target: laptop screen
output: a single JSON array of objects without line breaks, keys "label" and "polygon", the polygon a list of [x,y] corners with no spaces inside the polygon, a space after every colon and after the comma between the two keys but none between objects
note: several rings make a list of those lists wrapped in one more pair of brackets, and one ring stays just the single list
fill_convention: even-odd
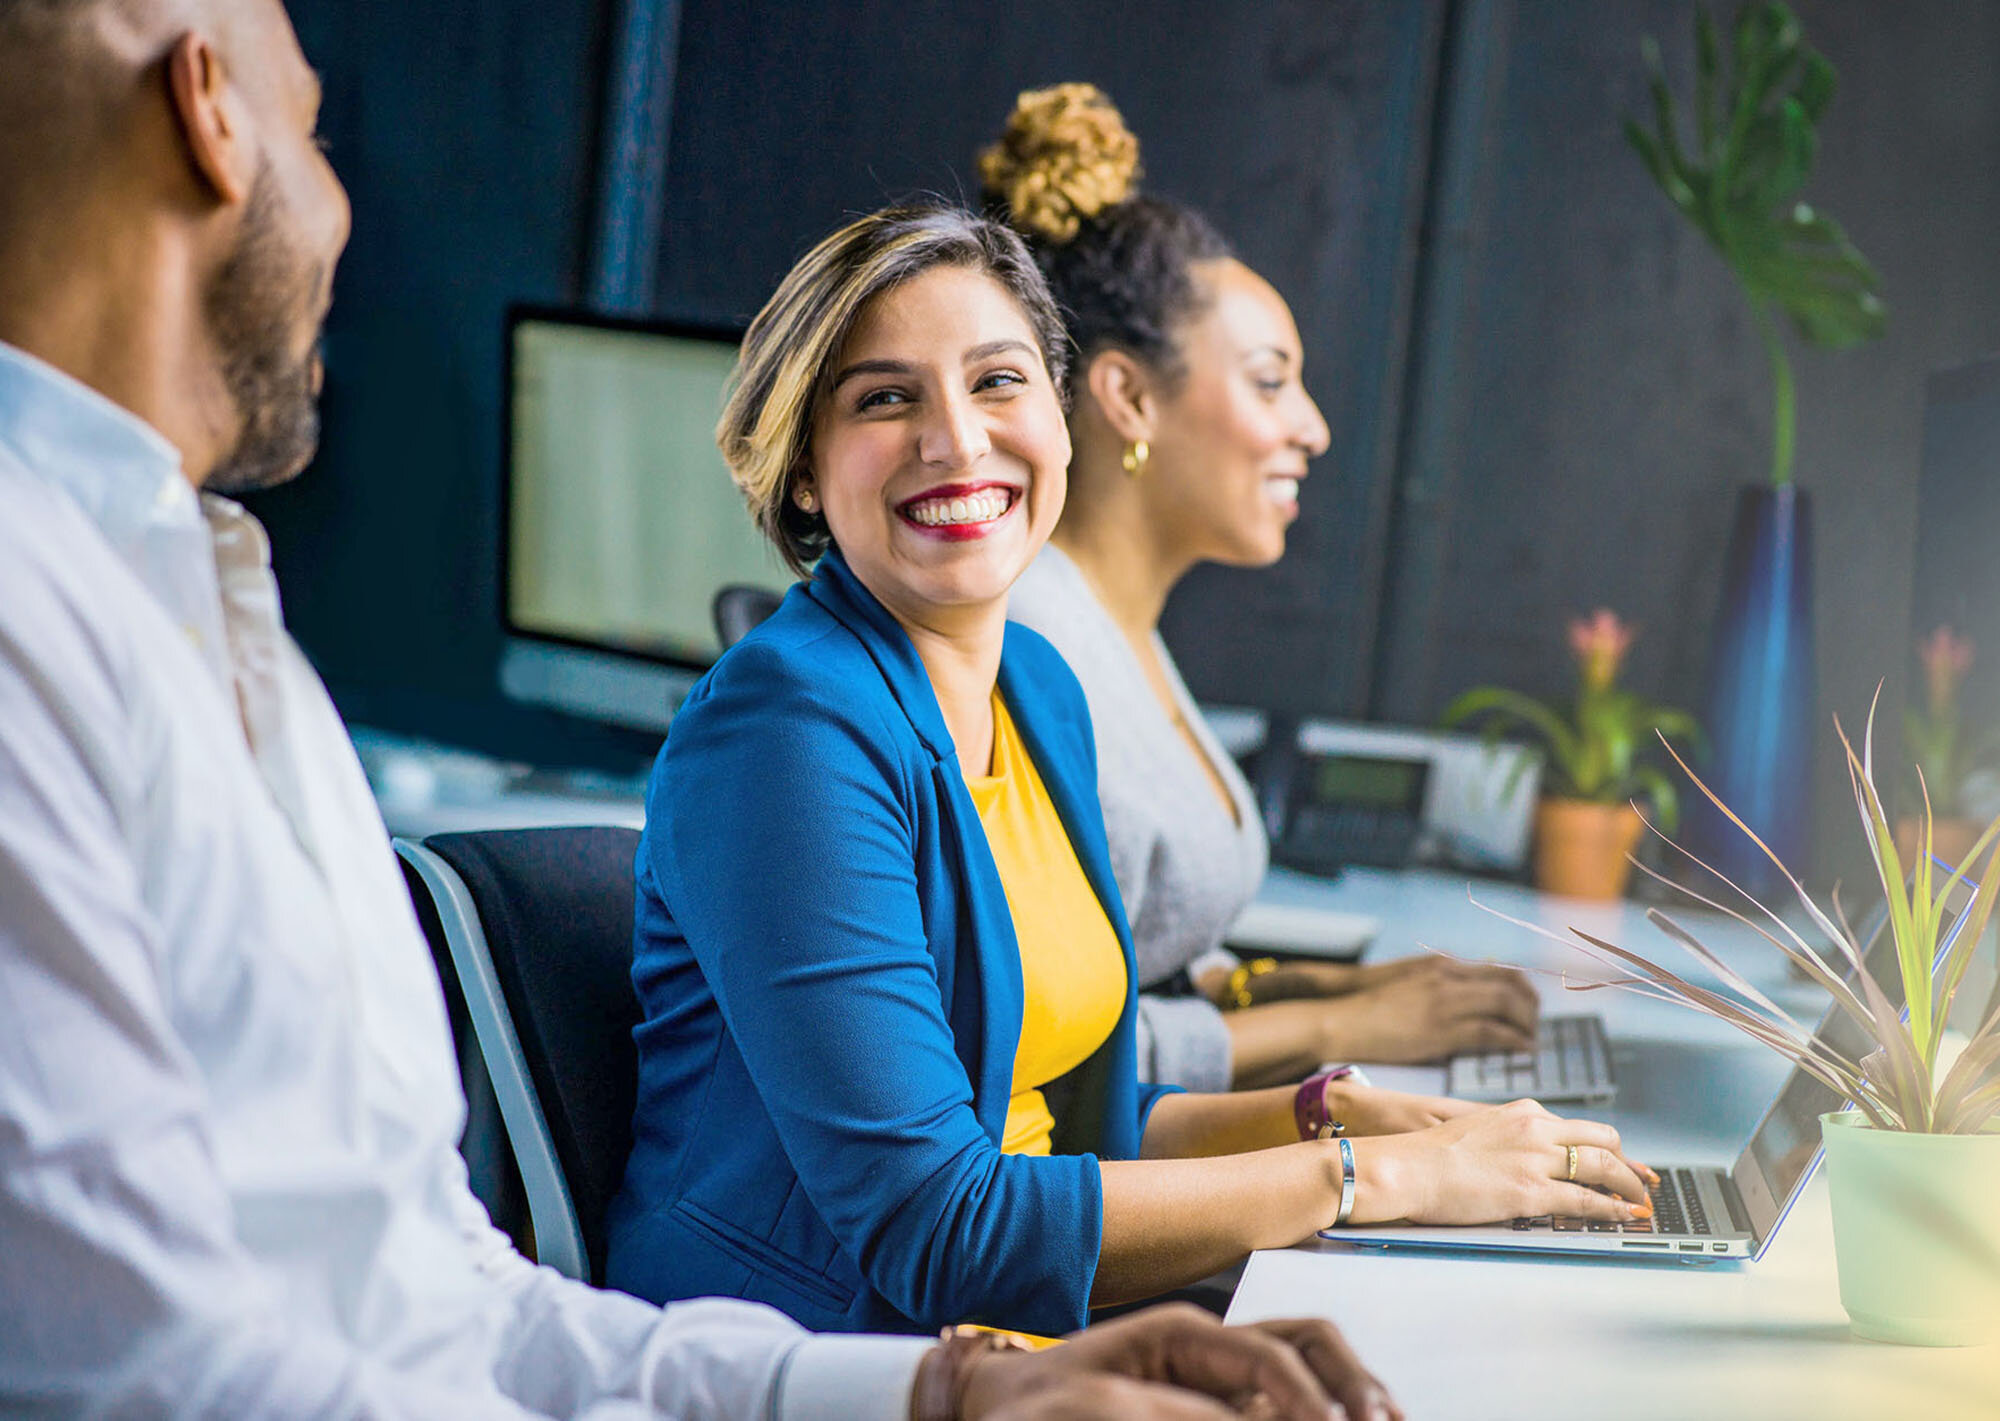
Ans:
[{"label": "laptop screen", "polygon": [[[1779,1208],[1801,1182],[1821,1145],[1820,1116],[1844,1108],[1844,1098],[1803,1070],[1794,1067],[1778,1097],[1751,1138],[1736,1171],[1740,1177],[1746,1164],[1753,1166],[1773,1201]],[[1841,1056],[1853,1061],[1871,1049],[1860,1025],[1835,1004],[1821,1022],[1817,1036]],[[1894,954],[1889,933],[1881,932],[1865,961],[1894,1004],[1901,1005],[1900,973],[1894,970]],[[1739,1177],[1738,1183],[1749,1203],[1751,1196]],[[1753,1217],[1760,1211],[1752,1204]],[[1760,1238],[1767,1229],[1758,1227]]]}]

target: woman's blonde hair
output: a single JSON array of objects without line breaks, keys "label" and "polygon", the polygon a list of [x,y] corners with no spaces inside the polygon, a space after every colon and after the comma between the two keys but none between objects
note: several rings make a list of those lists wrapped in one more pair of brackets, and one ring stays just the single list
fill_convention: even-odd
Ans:
[{"label": "woman's blonde hair", "polygon": [[801,578],[832,543],[823,517],[800,510],[792,499],[797,476],[808,465],[814,416],[830,380],[834,360],[864,308],[877,296],[935,267],[958,267],[988,275],[1014,296],[1034,331],[1045,365],[1060,399],[1066,395],[1068,339],[1045,280],[1020,237],[1005,225],[944,204],[891,207],[851,222],[817,244],[794,266],[747,330],[715,439],[756,524]]}]

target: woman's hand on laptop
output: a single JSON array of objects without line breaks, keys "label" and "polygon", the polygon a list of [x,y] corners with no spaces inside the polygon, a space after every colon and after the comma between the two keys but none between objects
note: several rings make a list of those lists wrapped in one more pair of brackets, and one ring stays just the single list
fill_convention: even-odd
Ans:
[{"label": "woman's hand on laptop", "polygon": [[[1484,1224],[1524,1216],[1563,1215],[1616,1223],[1652,1217],[1646,1184],[1658,1179],[1648,1167],[1624,1156],[1616,1130],[1602,1123],[1558,1117],[1534,1101],[1522,1100],[1498,1107],[1473,1111],[1413,1133],[1354,1141],[1356,1185],[1352,1223],[1373,1223],[1400,1220],[1426,1224]],[[1570,1147],[1575,1147],[1575,1172],[1569,1177]]]}]

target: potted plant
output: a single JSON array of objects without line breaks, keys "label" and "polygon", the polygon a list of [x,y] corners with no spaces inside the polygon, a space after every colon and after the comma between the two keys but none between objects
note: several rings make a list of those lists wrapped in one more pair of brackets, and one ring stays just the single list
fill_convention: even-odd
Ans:
[{"label": "potted plant", "polygon": [[1978,826],[1967,814],[1963,796],[1969,775],[1992,759],[1995,747],[1991,736],[1977,736],[1963,724],[1958,694],[1976,653],[1972,641],[1941,625],[1918,646],[1918,658],[1924,674],[1924,700],[1905,709],[1904,744],[1912,766],[1902,792],[1902,809],[1895,824],[1894,845],[1905,862],[1910,860],[1920,833],[1926,788],[1933,816],[1933,851],[1948,864],[1961,864],[1977,836]]},{"label": "potted plant", "polygon": [[[1769,362],[1774,395],[1769,481],[1740,491],[1725,567],[1705,715],[1714,743],[1710,761],[1716,787],[1786,860],[1801,863],[1809,841],[1815,679],[1809,507],[1794,483],[1795,395],[1783,324],[1811,347],[1844,348],[1880,335],[1886,318],[1876,274],[1835,221],[1799,198],[1816,156],[1816,128],[1835,91],[1835,69],[1805,44],[1797,17],[1782,3],[1748,3],[1739,8],[1727,54],[1707,9],[1697,8],[1691,134],[1669,87],[1656,41],[1644,41],[1654,121],[1652,132],[1628,120],[1624,135],[1661,191],[1717,251],[1744,292]],[[1698,806],[1689,826],[1713,859],[1753,887],[1765,887],[1768,868],[1721,819]]]},{"label": "potted plant", "polygon": [[1617,685],[1617,678],[1636,633],[1613,612],[1600,607],[1589,617],[1569,622],[1569,645],[1578,667],[1578,689],[1568,706],[1545,703],[1505,687],[1472,688],[1453,701],[1442,717],[1448,727],[1481,722],[1490,741],[1510,729],[1528,731],[1547,747],[1548,769],[1534,827],[1536,885],[1545,891],[1581,898],[1615,899],[1624,893],[1631,871],[1630,855],[1644,829],[1641,815],[1630,801],[1641,794],[1650,802],[1655,819],[1671,834],[1679,816],[1675,786],[1658,766],[1643,762],[1657,735],[1690,742],[1699,737],[1695,720],[1685,711],[1658,706]]},{"label": "potted plant", "polygon": [[[1828,939],[1838,959],[1830,964],[1789,921],[1716,873],[1751,905],[1750,915],[1729,914],[1757,930],[1801,972],[1827,990],[1867,1045],[1850,1056],[1813,1037],[1700,941],[1697,933],[1654,908],[1647,917],[1722,978],[1719,990],[1698,985],[1639,954],[1572,928],[1576,942],[1525,923],[1532,930],[1581,950],[1615,972],[1609,985],[1680,1004],[1724,1020],[1779,1052],[1849,1102],[1852,1111],[1823,1117],[1841,1298],[1857,1334],[1881,1341],[1960,1346],[2000,1332],[2000,1212],[1992,1207],[2000,1165],[2000,989],[1973,1014],[1970,1035],[1953,1057],[1946,1049],[1946,1029],[2000,892],[2000,817],[1978,833],[1963,865],[1947,873],[1932,861],[1934,821],[1927,803],[1919,819],[1918,857],[1907,861],[1897,848],[1872,774],[1873,711],[1859,756],[1838,727],[1873,868],[1886,899],[1905,1012],[1862,966],[1863,947],[1834,896],[1830,911],[1817,903],[1773,851],[1691,770],[1691,781],[1770,863],[1815,930]],[[1948,906],[1966,884],[1977,884],[1961,917]]]}]

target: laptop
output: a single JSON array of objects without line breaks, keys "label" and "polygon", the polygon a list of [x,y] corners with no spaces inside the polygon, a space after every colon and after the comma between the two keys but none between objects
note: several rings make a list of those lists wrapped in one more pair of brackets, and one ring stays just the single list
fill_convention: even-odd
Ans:
[{"label": "laptop", "polygon": [[[1496,1104],[1528,1096],[1548,1103],[1607,1104],[1617,1096],[1603,1019],[1594,1013],[1544,1018],[1536,1049],[1516,1052],[1498,1050],[1461,1054],[1448,1060],[1445,1094],[1475,1102]],[[1347,962],[1357,962],[1382,931],[1377,917],[1310,906],[1252,901],[1225,934],[1225,946],[1243,955],[1270,955]]]},{"label": "laptop", "polygon": [[1445,1095],[1482,1104],[1498,1104],[1525,1097],[1552,1104],[1608,1104],[1618,1093],[1603,1018],[1595,1013],[1543,1017],[1534,1049],[1517,1051],[1496,1050],[1455,1055],[1447,1061]]},{"label": "laptop", "polygon": [[[1481,1226],[1381,1225],[1321,1230],[1322,1238],[1372,1246],[1595,1255],[1625,1258],[1670,1258],[1686,1262],[1761,1258],[1811,1175],[1822,1153],[1819,1116],[1845,1107],[1840,1096],[1800,1068],[1793,1067],[1735,1163],[1728,1168],[1652,1164],[1662,1181],[1652,1193],[1653,1219],[1620,1223],[1545,1216]],[[1885,908],[1878,911],[1863,954],[1863,965],[1895,1002],[1902,996],[1894,946]],[[1852,1059],[1861,1054],[1861,1028],[1831,1001],[1813,1036]],[[1942,937],[1937,956],[1940,963],[1961,930],[1971,895],[1963,889],[1956,922]]]},{"label": "laptop", "polygon": [[[1616,1090],[1602,1018],[1594,1013],[1544,1018],[1536,1050],[1516,1052],[1498,1050],[1457,1055],[1448,1061],[1445,1093],[1464,1100],[1496,1104],[1527,1096],[1550,1103],[1605,1104],[1616,1098]],[[1343,962],[1357,962],[1381,932],[1381,920],[1372,916],[1308,906],[1252,901],[1226,933],[1225,945],[1243,955],[1265,954]]]}]

